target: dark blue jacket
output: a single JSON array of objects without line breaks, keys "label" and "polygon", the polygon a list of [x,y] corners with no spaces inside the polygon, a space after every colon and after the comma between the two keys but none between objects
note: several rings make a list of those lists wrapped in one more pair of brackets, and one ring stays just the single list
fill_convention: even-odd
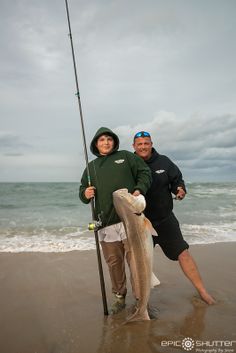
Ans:
[{"label": "dark blue jacket", "polygon": [[153,147],[151,159],[145,161],[151,170],[153,180],[150,188],[145,196],[147,205],[145,210],[145,214],[147,218],[149,218],[153,225],[157,224],[169,216],[173,209],[173,202],[172,193],[176,195],[177,191],[177,187],[181,186],[186,192],[186,190],[182,174],[178,167],[166,156],[159,154]]}]

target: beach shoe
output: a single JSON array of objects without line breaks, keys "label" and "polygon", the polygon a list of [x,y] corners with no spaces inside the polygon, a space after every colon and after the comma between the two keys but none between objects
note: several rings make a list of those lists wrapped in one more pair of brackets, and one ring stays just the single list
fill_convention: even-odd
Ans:
[{"label": "beach shoe", "polygon": [[112,305],[111,308],[111,314],[116,314],[123,310],[125,307],[125,297],[122,295],[118,293],[116,294],[115,295],[115,300]]}]

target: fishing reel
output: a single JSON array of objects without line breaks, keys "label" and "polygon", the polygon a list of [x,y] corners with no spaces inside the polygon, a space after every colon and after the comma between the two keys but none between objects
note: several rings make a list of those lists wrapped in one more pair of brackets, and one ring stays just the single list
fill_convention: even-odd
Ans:
[{"label": "fishing reel", "polygon": [[94,221],[89,223],[88,226],[88,230],[93,231],[95,231],[102,227],[102,222],[100,218],[100,216],[98,221],[94,220]]}]

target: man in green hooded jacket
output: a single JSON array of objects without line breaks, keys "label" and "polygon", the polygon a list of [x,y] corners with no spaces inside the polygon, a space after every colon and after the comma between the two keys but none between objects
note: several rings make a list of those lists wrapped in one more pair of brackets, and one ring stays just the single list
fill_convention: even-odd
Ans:
[{"label": "man in green hooded jacket", "polygon": [[82,202],[88,204],[91,198],[95,198],[95,216],[102,224],[98,232],[99,238],[102,248],[105,260],[108,266],[109,271],[112,284],[112,290],[115,295],[115,300],[112,306],[112,313],[116,313],[125,307],[125,298],[127,291],[126,285],[125,264],[125,256],[129,265],[130,255],[125,232],[123,224],[116,213],[113,205],[112,194],[115,190],[127,188],[129,192],[136,196],[141,194],[145,195],[151,184],[151,173],[149,169],[141,158],[128,151],[118,151],[119,147],[119,138],[114,132],[107,128],[101,127],[96,133],[91,142],[90,149],[97,158],[89,163],[90,183],[90,187],[88,181],[87,169],[85,169],[81,179],[80,191],[79,195]]}]

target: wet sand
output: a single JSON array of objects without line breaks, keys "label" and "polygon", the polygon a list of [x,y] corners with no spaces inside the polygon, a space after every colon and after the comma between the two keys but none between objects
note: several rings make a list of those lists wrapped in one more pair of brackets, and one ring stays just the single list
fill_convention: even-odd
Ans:
[{"label": "wet sand", "polygon": [[[151,291],[150,312],[154,319],[148,322],[140,322],[124,324],[126,316],[131,309],[134,302],[129,288],[127,299],[127,308],[119,315],[104,317],[97,267],[96,251],[77,251],[65,253],[0,253],[0,353],[128,353],[188,352],[180,347],[183,339],[189,337],[194,340],[195,346],[190,352],[207,352],[207,348],[217,352],[236,352],[236,342],[226,347],[224,341],[236,340],[236,278],[235,274],[236,256],[236,243],[219,243],[217,244],[191,246],[190,251],[197,263],[202,276],[208,290],[217,300],[217,304],[209,306],[202,302],[195,290],[182,273],[177,263],[166,259],[159,248],[155,248],[154,263],[155,272],[162,284]],[[111,289],[106,265],[103,265],[109,306],[112,300]],[[222,341],[216,345],[215,341]]]}]

